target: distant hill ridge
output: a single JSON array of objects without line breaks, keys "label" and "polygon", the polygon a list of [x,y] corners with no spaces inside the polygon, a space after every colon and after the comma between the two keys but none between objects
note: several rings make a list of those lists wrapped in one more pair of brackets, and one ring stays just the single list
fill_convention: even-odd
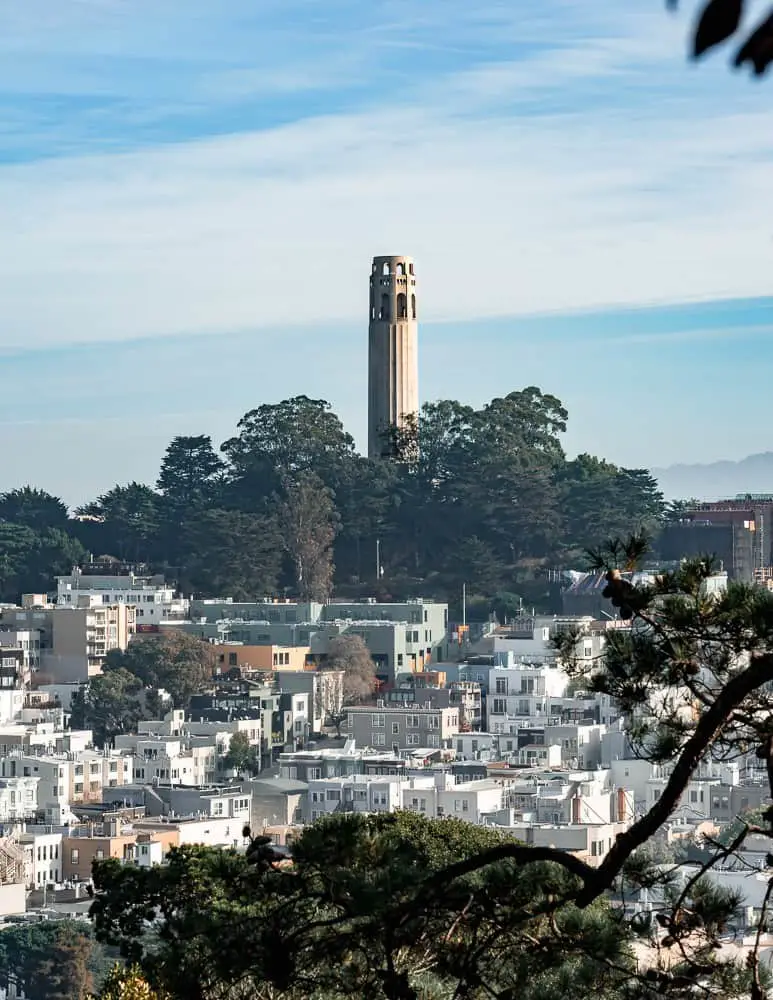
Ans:
[{"label": "distant hill ridge", "polygon": [[664,468],[652,468],[652,475],[657,478],[667,500],[693,498],[707,500],[730,498],[740,494],[773,494],[773,450],[751,455],[737,461],[725,460],[704,464],[678,464]]}]

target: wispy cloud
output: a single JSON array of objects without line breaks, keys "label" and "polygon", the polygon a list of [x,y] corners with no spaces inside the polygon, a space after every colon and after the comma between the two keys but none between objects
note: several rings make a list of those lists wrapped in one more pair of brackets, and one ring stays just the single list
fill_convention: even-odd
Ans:
[{"label": "wispy cloud", "polygon": [[[361,420],[360,390],[338,363],[363,321],[369,258],[373,253],[405,251],[419,259],[421,320],[465,329],[454,350],[484,321],[511,316],[501,340],[521,344],[511,366],[494,373],[465,353],[464,392],[477,399],[544,374],[540,327],[525,317],[591,311],[603,332],[575,326],[550,366],[572,357],[557,386],[582,405],[583,433],[591,436],[600,405],[576,387],[584,350],[597,366],[604,350],[625,346],[638,361],[661,348],[680,364],[695,344],[722,344],[735,330],[731,314],[715,324],[639,327],[633,317],[641,305],[766,295],[770,286],[771,227],[766,211],[773,132],[770,91],[728,74],[720,56],[697,71],[684,62],[686,19],[671,19],[659,5],[549,0],[542,4],[422,0],[370,4],[352,0],[52,0],[0,0],[0,350],[157,339],[141,346],[142,362],[180,335],[225,335],[224,350],[245,351],[246,340],[257,338],[250,359],[269,357],[271,387],[309,380],[293,330],[302,329],[337,360],[313,373],[331,384],[321,391]],[[46,377],[59,412],[78,419],[86,410],[67,403],[90,376],[84,367],[52,368]],[[208,365],[193,366],[178,346],[168,362],[181,400],[187,390],[195,407],[207,394]],[[749,327],[748,343],[763,344],[770,328],[767,313]],[[38,391],[32,362],[17,368],[18,385]],[[432,365],[443,358],[443,342],[426,326]],[[603,309],[630,307],[605,327]],[[142,406],[163,393],[152,378]],[[116,405],[132,412],[129,390]],[[245,379],[239,400],[257,390]],[[493,333],[475,349],[494,349]],[[15,410],[1,419],[29,419]]]}]

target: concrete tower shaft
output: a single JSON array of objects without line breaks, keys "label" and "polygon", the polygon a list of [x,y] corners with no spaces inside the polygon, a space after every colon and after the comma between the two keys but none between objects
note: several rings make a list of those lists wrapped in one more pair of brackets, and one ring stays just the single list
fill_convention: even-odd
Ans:
[{"label": "concrete tower shaft", "polygon": [[370,279],[369,316],[368,448],[370,458],[382,457],[387,451],[386,433],[390,426],[403,426],[406,418],[418,412],[418,316],[415,266],[412,258],[405,256],[376,256],[373,261]]}]

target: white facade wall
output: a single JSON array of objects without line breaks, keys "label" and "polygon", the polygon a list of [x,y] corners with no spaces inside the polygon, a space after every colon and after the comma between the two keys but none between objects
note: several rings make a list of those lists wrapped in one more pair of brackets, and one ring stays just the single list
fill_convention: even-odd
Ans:
[{"label": "white facade wall", "polygon": [[177,824],[180,846],[195,844],[216,847],[238,847],[247,844],[242,835],[244,822],[239,818],[223,818],[210,817]]},{"label": "white facade wall", "polygon": [[617,759],[611,761],[609,765],[612,780],[615,785],[631,789],[637,809],[646,809],[648,798],[648,789],[650,780],[657,777],[661,770],[660,766],[650,761],[642,759]]},{"label": "white facade wall", "polygon": [[131,845],[131,851],[130,860],[139,867],[149,867],[162,864],[164,847],[163,843],[159,841],[145,841],[143,840]]},{"label": "white facade wall", "polygon": [[39,889],[46,885],[62,883],[62,833],[52,833],[24,832],[18,838],[25,855],[25,871],[27,889]]},{"label": "white facade wall", "polygon": [[548,745],[527,745],[519,749],[517,756],[518,762],[521,766],[543,767],[556,767],[560,766],[562,760],[561,747],[555,743]]},{"label": "white facade wall", "polygon": [[309,781],[304,813],[307,820],[312,822],[324,815],[341,811],[366,813],[383,812],[392,812],[400,807],[402,799],[401,787],[405,782],[396,776],[353,775],[345,778],[316,779]]},{"label": "white facade wall", "polygon": [[178,738],[157,738],[135,734],[123,734],[115,738],[116,749],[126,751],[134,756],[132,767],[132,781],[141,784],[176,784],[188,786],[212,784],[215,779],[217,763],[217,747],[213,744],[185,747],[183,740]]},{"label": "white facade wall", "polygon": [[60,825],[63,817],[70,812],[69,789],[72,783],[73,762],[67,758],[50,756],[37,756],[22,754],[14,754],[0,759],[0,777],[29,777],[38,779],[37,792],[38,809],[46,814],[46,822]]},{"label": "white facade wall", "polygon": [[487,732],[473,732],[469,733],[458,733],[449,740],[450,748],[454,750],[458,758],[464,760],[478,760],[495,759],[498,753],[499,737]]},{"label": "white facade wall", "polygon": [[17,721],[21,719],[24,706],[25,694],[24,690],[12,688],[0,688],[0,726]]},{"label": "white facade wall", "polygon": [[445,786],[437,791],[437,815],[454,817],[476,824],[481,823],[483,815],[492,813],[505,808],[507,785],[492,779],[482,779]]},{"label": "white facade wall", "polygon": [[304,692],[299,692],[292,695],[292,725],[294,738],[297,739],[305,738],[308,733],[312,731],[313,721],[311,705],[311,694]]},{"label": "white facade wall", "polygon": [[416,812],[431,818],[438,817],[438,801],[439,787],[437,782],[432,776],[428,777],[411,778],[401,784],[402,808],[406,810]]},{"label": "white facade wall", "polygon": [[76,573],[57,579],[57,606],[75,607],[85,601],[91,606],[100,606],[114,604],[127,604],[136,607],[136,625],[156,625],[169,618],[186,618],[189,610],[189,602],[181,598],[176,598],[174,588],[168,585],[157,586],[143,582],[142,578],[130,576],[93,576]]},{"label": "white facade wall", "polygon": [[10,822],[27,820],[36,815],[38,808],[38,789],[39,779],[31,777],[11,777],[9,778],[0,778],[0,823],[6,824]]},{"label": "white facade wall", "polygon": [[[688,823],[700,823],[711,818],[712,796],[713,789],[720,784],[720,778],[710,780],[693,779],[689,782],[676,807],[672,813],[672,818]],[[656,803],[665,788],[668,779],[664,776],[650,779],[647,783],[646,807],[647,811]]]}]

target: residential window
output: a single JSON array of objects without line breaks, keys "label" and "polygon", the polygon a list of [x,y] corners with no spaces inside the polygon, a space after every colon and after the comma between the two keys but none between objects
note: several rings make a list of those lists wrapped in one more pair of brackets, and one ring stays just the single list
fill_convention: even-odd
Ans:
[{"label": "residential window", "polygon": [[420,728],[421,723],[419,715],[408,715],[406,723],[407,728]]},{"label": "residential window", "polygon": [[373,734],[372,740],[373,746],[385,746],[386,744],[385,734],[381,733]]},{"label": "residential window", "polygon": [[400,727],[398,722],[393,722],[392,725],[392,734],[394,735],[398,735],[400,731]]},{"label": "residential window", "polygon": [[403,663],[404,657],[402,653],[398,653],[397,656],[397,665],[402,667]]},{"label": "residential window", "polygon": [[497,694],[502,694],[506,695],[508,692],[508,685],[507,678],[496,678],[495,689]]},{"label": "residential window", "polygon": [[503,715],[506,714],[506,699],[502,698],[494,698],[492,705],[492,714],[499,714]]},{"label": "residential window", "polygon": [[98,860],[103,860],[104,858],[104,850],[100,848],[96,850],[95,855],[95,859]]},{"label": "residential window", "polygon": [[332,801],[339,802],[341,799],[341,791],[336,789],[328,789],[326,795],[328,801]]},{"label": "residential window", "polygon": [[381,728],[385,727],[385,716],[378,714],[373,714],[372,717],[371,724],[372,728]]},{"label": "residential window", "polygon": [[71,850],[71,864],[79,864],[79,851],[76,847]]},{"label": "residential window", "polygon": [[407,733],[407,745],[412,746],[420,746],[420,737],[418,733]]}]

